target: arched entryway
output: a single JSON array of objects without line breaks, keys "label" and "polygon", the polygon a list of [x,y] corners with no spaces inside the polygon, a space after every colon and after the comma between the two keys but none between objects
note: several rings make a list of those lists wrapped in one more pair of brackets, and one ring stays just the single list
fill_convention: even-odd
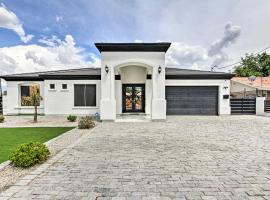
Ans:
[{"label": "arched entryway", "polygon": [[116,114],[119,115],[125,113],[143,113],[147,115],[151,114],[152,89],[152,85],[151,78],[152,68],[148,65],[136,63],[128,63],[117,66],[115,69],[116,78],[115,83],[115,88],[116,110]]}]

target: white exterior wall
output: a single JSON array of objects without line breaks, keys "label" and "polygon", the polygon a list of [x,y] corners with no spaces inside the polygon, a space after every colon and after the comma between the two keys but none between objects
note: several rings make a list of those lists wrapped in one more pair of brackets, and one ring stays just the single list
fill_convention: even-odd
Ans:
[{"label": "white exterior wall", "polygon": [[[70,114],[81,115],[92,115],[99,111],[100,95],[100,80],[45,80],[44,83],[44,100],[45,114],[59,114],[66,115]],[[75,107],[74,104],[74,84],[96,84],[96,106],[94,107]],[[50,84],[55,84],[55,90],[51,90],[50,88]],[[63,90],[62,88],[62,84],[67,84],[67,90]]]},{"label": "white exterior wall", "polygon": [[[103,120],[115,120],[117,113],[120,113],[121,103],[120,98],[122,98],[121,88],[120,81],[115,80],[115,75],[119,73],[122,67],[131,66],[136,66],[145,67],[146,73],[152,75],[151,85],[148,80],[146,83],[146,103],[147,105],[146,112],[151,112],[151,118],[155,120],[156,119],[166,119],[166,111],[165,88],[165,52],[102,52],[101,55],[101,108],[100,106],[101,118]],[[109,70],[108,74],[105,71],[105,66],[108,66]],[[159,65],[162,69],[160,75],[158,72]],[[151,92],[150,94],[149,87],[151,87]],[[124,81],[128,79],[130,78],[124,78]],[[149,98],[152,101],[149,104]],[[148,107],[151,106],[151,109]]]},{"label": "white exterior wall", "polygon": [[229,99],[223,99],[223,95],[229,95],[230,93],[230,80],[166,80],[166,86],[218,86],[219,90],[219,99],[218,106],[219,104],[218,114],[220,115],[231,114],[230,101]]},{"label": "white exterior wall", "polygon": [[[22,85],[39,84],[40,86],[40,93],[43,98],[44,96],[44,89],[43,91],[44,86],[44,82],[42,81],[7,81],[7,87],[6,106],[6,114],[9,115],[28,114],[33,114],[34,110],[34,107],[32,106],[21,106],[20,87]],[[38,109],[38,113],[40,114],[44,114],[44,100],[42,100]]]}]

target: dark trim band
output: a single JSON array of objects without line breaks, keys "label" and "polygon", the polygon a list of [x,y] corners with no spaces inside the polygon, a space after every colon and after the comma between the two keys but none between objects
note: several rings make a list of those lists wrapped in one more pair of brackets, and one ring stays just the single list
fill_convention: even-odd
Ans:
[{"label": "dark trim band", "polygon": [[1,78],[7,81],[43,81],[45,80],[39,77],[0,77]]},{"label": "dark trim band", "polygon": [[196,80],[203,79],[201,80],[208,79],[212,79],[210,80],[217,79],[230,79],[234,77],[234,75],[230,74],[215,74],[211,75],[165,75],[165,79],[175,79],[173,80],[181,79],[179,80],[188,79],[198,79]]},{"label": "dark trim band", "polygon": [[167,42],[162,42],[160,43],[95,43],[95,45],[100,52],[166,52],[170,46],[172,44]]},{"label": "dark trim band", "polygon": [[101,76],[99,75],[41,75],[39,76],[45,80],[101,80]]}]

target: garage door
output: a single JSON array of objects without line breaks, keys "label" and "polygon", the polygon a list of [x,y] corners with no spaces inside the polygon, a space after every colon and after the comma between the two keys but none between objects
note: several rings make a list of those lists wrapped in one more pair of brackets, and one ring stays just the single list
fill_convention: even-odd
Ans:
[{"label": "garage door", "polygon": [[218,115],[218,87],[214,86],[166,86],[167,113],[169,115]]}]

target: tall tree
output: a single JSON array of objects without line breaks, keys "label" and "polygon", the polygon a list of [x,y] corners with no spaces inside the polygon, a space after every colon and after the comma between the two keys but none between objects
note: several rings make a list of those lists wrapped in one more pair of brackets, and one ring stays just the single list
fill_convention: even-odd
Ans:
[{"label": "tall tree", "polygon": [[258,54],[246,54],[244,58],[241,58],[241,63],[235,70],[236,76],[248,77],[251,76],[270,76],[270,54],[267,54],[265,51],[264,53]]}]

